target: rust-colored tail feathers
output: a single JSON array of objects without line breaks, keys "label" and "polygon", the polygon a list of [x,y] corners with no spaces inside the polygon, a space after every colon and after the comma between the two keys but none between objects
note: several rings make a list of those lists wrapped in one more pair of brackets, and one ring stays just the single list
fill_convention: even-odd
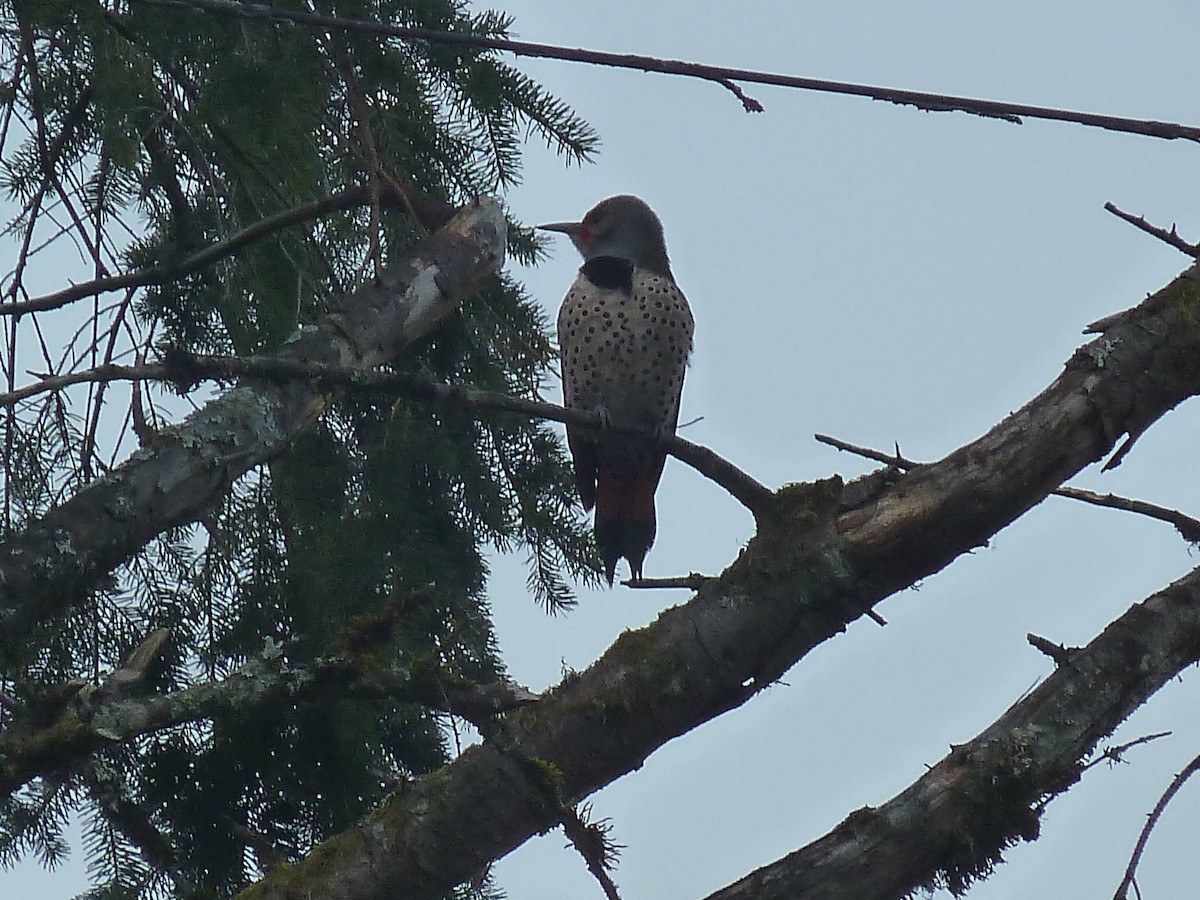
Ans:
[{"label": "rust-colored tail feathers", "polygon": [[645,555],[653,543],[656,531],[656,518],[654,496],[663,465],[659,464],[648,469],[630,472],[615,472],[601,471],[597,473],[594,532],[609,584],[613,583],[616,566],[620,557],[628,560],[633,579],[640,579]]}]

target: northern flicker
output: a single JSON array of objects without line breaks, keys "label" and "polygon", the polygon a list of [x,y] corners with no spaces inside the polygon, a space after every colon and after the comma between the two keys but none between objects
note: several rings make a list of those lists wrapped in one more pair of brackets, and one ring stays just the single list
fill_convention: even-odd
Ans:
[{"label": "northern flicker", "polygon": [[[636,196],[620,195],[601,201],[578,222],[549,223],[538,228],[567,234],[585,260],[560,309],[557,322],[565,407],[599,412],[609,425],[635,426],[659,436],[675,433],[684,375],[693,340],[693,315],[671,272],[661,222],[652,209]],[[567,436],[584,510],[595,507],[594,534],[610,586],[619,558],[627,558],[633,578],[641,578],[643,560],[656,535],[655,493],[667,457],[655,440],[567,426]]]}]

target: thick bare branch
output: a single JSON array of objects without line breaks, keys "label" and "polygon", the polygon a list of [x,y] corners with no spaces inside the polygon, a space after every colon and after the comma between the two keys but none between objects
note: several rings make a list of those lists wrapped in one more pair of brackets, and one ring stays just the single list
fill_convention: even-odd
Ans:
[{"label": "thick bare branch", "polygon": [[1043,107],[824,80],[628,54],[611,53],[404,26],[338,17],[300,10],[287,10],[266,4],[223,0],[136,0],[140,3],[301,24],[433,43],[500,50],[519,56],[555,59],[698,78],[719,84],[737,94],[747,112],[759,111],[760,104],[738,91],[733,82],[745,82],[864,97],[931,111],[959,111],[1020,124],[1022,117],[1061,121],[1160,138],[1200,141],[1200,127]]},{"label": "thick bare branch", "polygon": [[[307,382],[276,383],[245,382],[207,405],[179,425],[161,433],[158,447],[138,451],[126,463],[91,484],[0,546],[0,655],[19,653],[31,629],[78,602],[98,579],[129,558],[163,529],[193,521],[243,473],[280,453],[319,417],[331,399]],[[366,286],[344,299],[340,309],[298,333],[278,355],[283,358],[346,368],[371,368],[397,355],[424,336],[499,269],[505,252],[506,224],[499,202],[486,198],[464,209],[441,230],[418,244],[376,284]]]},{"label": "thick bare branch", "polygon": [[1041,394],[984,436],[936,463],[867,481],[851,509],[844,508],[840,481],[782,488],[749,544],[727,571],[702,586],[691,603],[665,610],[651,626],[625,633],[592,667],[564,682],[534,706],[510,713],[482,746],[472,747],[446,768],[390,797],[362,826],[330,840],[303,862],[269,876],[244,894],[257,900],[319,895],[335,900],[389,896],[435,897],[558,820],[559,808],[546,800],[545,779],[550,778],[561,802],[573,803],[637,767],[661,744],[742,703],[783,675],[794,663],[883,598],[942,568],[956,556],[982,544],[1078,470],[1110,452],[1123,432],[1141,430],[1189,395],[1200,393],[1200,281],[1190,269],[1074,354],[1061,375]]},{"label": "thick bare branch", "polygon": [[[1200,573],[1199,569],[1134,607],[1056,671],[973,740],[958,746],[910,787],[880,807],[858,809],[829,834],[709,896],[706,900],[833,900],[846,897],[874,900],[904,896],[922,887],[946,886],[956,895],[999,862],[999,852],[1016,841],[1035,839],[1044,802],[1073,786],[1099,742],[1161,686],[1200,657],[1200,646],[1194,638],[1200,628]],[[1200,759],[1188,769],[1200,768]]]}]

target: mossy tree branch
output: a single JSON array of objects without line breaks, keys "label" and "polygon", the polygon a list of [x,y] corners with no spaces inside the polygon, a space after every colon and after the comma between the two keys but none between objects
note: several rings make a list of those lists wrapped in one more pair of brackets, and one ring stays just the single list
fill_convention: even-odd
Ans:
[{"label": "mossy tree branch", "polygon": [[[748,700],[824,640],[842,631],[874,603],[944,567],[957,556],[979,546],[1079,470],[1111,453],[1122,435],[1136,435],[1184,399],[1200,392],[1200,277],[1191,268],[1078,350],[1050,387],[982,437],[934,463],[903,473],[868,476],[843,490],[839,480],[781,489],[751,542],[726,572],[704,584],[690,603],[664,611],[651,626],[626,633],[588,670],[565,681],[536,705],[510,713],[489,731],[489,740],[464,752],[453,764],[406,787],[358,827],[321,845],[303,862],[277,870],[242,895],[246,898],[437,896],[556,821],[560,805],[546,801],[546,780],[552,782],[562,802],[573,803],[641,765],[663,743]],[[1104,688],[1123,697],[1113,707],[1133,709],[1152,687],[1117,680]],[[932,860],[913,883],[935,880],[942,862]],[[1072,746],[1063,765],[1070,767],[1078,759]]]},{"label": "mossy tree branch", "polygon": [[1068,661],[975,738],[959,746],[904,791],[881,806],[854,811],[829,834],[710,895],[706,900],[831,900],[847,897],[875,900],[900,896],[922,887],[947,887],[957,895],[993,869],[1002,850],[1020,840],[1035,840],[1044,804],[1075,784],[1100,741],[1161,686],[1200,658],[1200,568],[1130,609],[1087,646],[1073,650]]}]

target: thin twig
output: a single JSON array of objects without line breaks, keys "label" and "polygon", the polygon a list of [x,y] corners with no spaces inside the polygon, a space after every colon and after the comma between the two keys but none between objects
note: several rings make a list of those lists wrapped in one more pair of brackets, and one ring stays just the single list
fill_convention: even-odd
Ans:
[{"label": "thin twig", "polygon": [[1189,243],[1182,238],[1177,232],[1174,223],[1169,231],[1153,225],[1143,217],[1133,215],[1120,209],[1110,202],[1106,202],[1104,206],[1105,210],[1164,242],[1194,259],[1200,259],[1200,245]]},{"label": "thin twig", "polygon": [[1151,833],[1168,804],[1191,776],[1200,770],[1200,756],[1197,756],[1175,777],[1150,814],[1148,820],[1139,837],[1123,878],[1114,895],[1114,900],[1127,900],[1129,887],[1133,885],[1137,868]]},{"label": "thin twig", "polygon": [[1106,760],[1112,763],[1124,762],[1123,756],[1125,752],[1137,746],[1145,744],[1171,735],[1173,732],[1168,731],[1145,735],[1122,744],[1110,747],[1105,747],[1097,757],[1080,768],[1081,773],[1086,771]]},{"label": "thin twig", "polygon": [[759,113],[764,112],[764,107],[758,100],[745,94],[743,90],[734,82],[726,78],[715,78],[714,81],[724,87],[735,95],[741,102],[745,111],[749,113]]},{"label": "thin twig", "polygon": [[[18,315],[26,312],[56,309],[90,295],[136,287],[160,285],[235,254],[249,244],[275,232],[326,214],[351,208],[370,202],[369,188],[364,185],[352,187],[264,218],[196,252],[177,264],[152,266],[132,272],[90,280],[40,297],[0,304],[0,315]],[[390,190],[384,192],[387,201],[411,208],[412,198],[405,195],[393,198]],[[421,211],[429,220],[421,223],[427,227],[437,221],[432,202],[428,211]]]},{"label": "thin twig", "polygon": [[818,433],[814,435],[814,439],[819,442],[850,453],[903,470],[914,468],[921,464],[907,459],[900,455],[898,450],[893,456],[873,449],[853,444],[834,437]]},{"label": "thin twig", "polygon": [[1184,139],[1200,142],[1200,127],[1080,112],[1060,109],[809,78],[628,54],[610,53],[421,28],[413,28],[272,7],[263,4],[222,0],[135,0],[147,4],[331,28],[399,39],[505,51],[518,56],[553,59],[699,78],[729,87],[728,82],[737,81],[865,97],[901,105],[910,105],[926,111],[956,111],[1018,123],[1022,117],[1071,122],[1087,126],[1166,139]]},{"label": "thin twig", "polygon": [[[1200,543],[1200,520],[1173,509],[1143,501],[1112,494],[1103,494],[1065,485],[1050,492],[1055,495],[1095,505],[1143,515],[1173,525],[1185,540],[1191,543]],[[905,458],[897,452],[893,455],[853,444],[828,435],[818,434],[813,436],[818,442],[903,470],[908,470],[923,464]]]}]

